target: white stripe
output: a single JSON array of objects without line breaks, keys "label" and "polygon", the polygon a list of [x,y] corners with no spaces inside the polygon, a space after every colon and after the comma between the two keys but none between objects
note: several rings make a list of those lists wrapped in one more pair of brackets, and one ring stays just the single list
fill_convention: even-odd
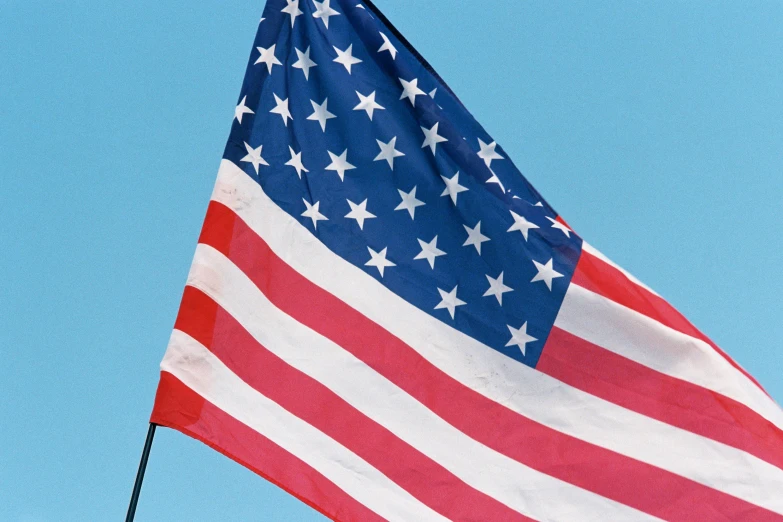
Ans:
[{"label": "white stripe", "polygon": [[197,249],[187,284],[203,291],[240,323],[260,344],[290,365],[328,387],[352,406],[443,467],[467,484],[519,512],[538,520],[572,520],[577,517],[583,520],[648,520],[653,518],[635,510],[532,469],[472,439],[446,422],[404,391],[338,345],[302,324],[275,307],[245,274],[222,254],[210,246],[201,244]]},{"label": "white stripe", "polygon": [[612,352],[657,371],[721,394],[744,404],[778,427],[783,429],[783,411],[761,390],[706,342],[675,330],[647,316],[582,287],[572,284],[568,289],[555,323],[557,327]]},{"label": "white stripe", "polygon": [[578,390],[507,357],[415,308],[358,268],[333,253],[297,221],[273,203],[257,183],[229,161],[223,161],[212,198],[234,210],[271,248],[284,261],[313,282],[395,335],[448,375],[485,396],[548,427],[669,471],[783,514],[783,471],[741,451],[633,412]]},{"label": "white stripe", "polygon": [[[660,297],[659,294],[636,278],[627,271],[615,263],[591,245],[583,241],[583,251],[602,260],[619,271],[627,277],[630,281],[643,288],[654,295]],[[761,387],[746,375],[742,374],[743,378],[747,379],[754,387],[759,388]],[[778,405],[774,406],[779,409]]]},{"label": "white stripe", "polygon": [[584,241],[583,240],[582,248],[583,252],[587,252],[593,256],[598,258],[616,269],[626,276],[630,281],[652,293],[657,296],[659,295],[653,290],[630,273],[620,266],[615,263],[593,246]]},{"label": "white stripe", "polygon": [[172,374],[193,391],[232,417],[269,439],[319,472],[356,500],[382,517],[403,522],[413,520],[443,521],[448,520],[430,509],[362,459],[332,439],[255,390],[239,378],[205,347],[184,332],[174,330],[165,356],[161,364],[161,369]]}]

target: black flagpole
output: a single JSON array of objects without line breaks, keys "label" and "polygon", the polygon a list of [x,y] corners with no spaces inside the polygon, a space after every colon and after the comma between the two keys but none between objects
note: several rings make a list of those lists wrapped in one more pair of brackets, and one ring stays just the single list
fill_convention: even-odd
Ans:
[{"label": "black flagpole", "polygon": [[126,522],[133,522],[146,468],[153,440],[157,424],[150,423],[144,447],[139,466],[126,517]]}]

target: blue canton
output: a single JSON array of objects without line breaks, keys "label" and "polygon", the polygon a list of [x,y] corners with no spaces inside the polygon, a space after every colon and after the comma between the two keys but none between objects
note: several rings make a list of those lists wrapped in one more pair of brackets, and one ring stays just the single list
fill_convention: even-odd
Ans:
[{"label": "blue canton", "polygon": [[581,251],[581,239],[556,219],[557,215],[520,173],[499,145],[487,134],[431,68],[370,5],[353,1],[269,0],[260,23],[224,157],[245,170],[281,208],[300,222],[333,252],[358,267],[417,308],[515,360],[535,367],[565,294]]}]

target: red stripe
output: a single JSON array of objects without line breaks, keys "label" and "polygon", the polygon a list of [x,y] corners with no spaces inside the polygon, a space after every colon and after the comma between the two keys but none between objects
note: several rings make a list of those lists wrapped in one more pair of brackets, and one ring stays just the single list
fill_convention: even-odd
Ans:
[{"label": "red stripe", "polygon": [[224,412],[192,391],[174,376],[162,371],[151,422],[177,430],[204,443],[261,476],[332,520],[364,522],[369,521],[381,522],[383,519],[350,496],[317,471],[290,453]]},{"label": "red stripe", "polygon": [[[471,437],[496,450],[535,469],[656,516],[672,520],[713,520],[717,513],[734,520],[750,519],[755,520],[780,519],[769,511],[674,474],[553,430],[518,414],[464,386],[437,368],[402,341],[299,274],[275,255],[264,241],[237,216],[230,251],[223,251],[259,288],[276,306],[300,322],[327,337],[362,360],[444,419]],[[218,220],[231,210],[219,203],[211,202],[207,220]]]},{"label": "red stripe", "polygon": [[[583,251],[571,283],[576,284],[657,321],[675,330],[705,342],[765,393],[759,383],[672,306],[660,297],[632,281],[617,268],[590,253]],[[730,412],[734,426],[712,429],[702,426],[703,431],[693,431],[728,444],[748,452],[778,467],[783,467],[783,431],[752,409],[734,400],[717,393],[705,390],[700,392],[695,385],[691,391],[700,395],[712,395],[709,411],[704,409],[707,405],[702,401],[695,402],[701,409],[694,409],[692,415],[699,417],[699,412],[710,411],[720,419],[725,418],[724,411]],[[665,421],[679,426],[675,417],[669,417]],[[748,436],[738,436],[737,429],[746,431]]]},{"label": "red stripe", "polygon": [[[451,519],[468,521],[499,520],[530,520],[492,498],[472,488],[441,466],[357,410],[329,389],[310,377],[289,365],[261,345],[230,315],[205,294],[193,287],[187,287],[176,328],[190,335],[211,350],[228,368],[249,385],[293,414],[332,438],[349,449],[432,509]],[[197,337],[202,324],[212,316],[216,317],[210,345],[206,344],[210,339]]]},{"label": "red stripe", "polygon": [[661,373],[609,351],[555,327],[550,333],[541,357],[535,368],[569,385],[634,411],[747,452],[783,469],[783,437],[777,428],[741,403],[691,383]]},{"label": "red stripe", "polygon": [[662,298],[630,280],[624,273],[605,261],[583,250],[572,279],[572,283],[578,285],[657,321],[675,330],[706,342],[718,353],[766,394],[766,392],[754,378],[729,356],[702,333],[671,305]]}]

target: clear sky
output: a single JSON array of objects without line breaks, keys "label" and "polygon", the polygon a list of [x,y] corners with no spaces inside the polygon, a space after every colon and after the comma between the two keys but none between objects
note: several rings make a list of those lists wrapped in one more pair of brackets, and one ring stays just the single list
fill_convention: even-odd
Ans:
[{"label": "clear sky", "polygon": [[[158,373],[234,111],[246,62],[264,3],[259,0],[229,0],[108,2],[95,0],[4,0],[0,13],[0,446],[0,521],[121,521],[125,512],[147,426]],[[783,231],[783,2],[479,1],[376,0],[379,7],[428,60],[544,196],[581,235],[663,295],[758,378],[775,399],[783,402],[783,280],[780,276]],[[137,521],[242,521],[319,520],[321,516],[247,470],[181,434],[161,428],[156,438],[138,512]]]}]

